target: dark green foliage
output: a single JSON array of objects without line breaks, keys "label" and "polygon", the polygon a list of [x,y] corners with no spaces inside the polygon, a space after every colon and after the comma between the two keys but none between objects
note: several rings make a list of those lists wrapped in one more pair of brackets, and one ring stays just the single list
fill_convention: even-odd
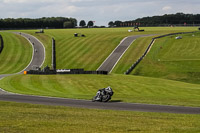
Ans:
[{"label": "dark green foliage", "polygon": [[89,21],[87,26],[91,27],[94,26],[94,22],[93,21]]},{"label": "dark green foliage", "polygon": [[109,27],[113,27],[114,26],[114,22],[112,21],[111,20],[108,24]]},{"label": "dark green foliage", "polygon": [[83,27],[86,26],[86,22],[83,20],[81,20],[79,26]]},{"label": "dark green foliage", "polygon": [[58,17],[54,17],[48,18],[44,17],[42,18],[33,19],[29,18],[20,18],[14,19],[12,18],[0,19],[0,29],[15,28],[48,28],[46,27],[51,28],[63,28],[65,22],[70,22],[72,26],[70,27],[72,28],[76,26],[77,24],[77,20],[73,18]]},{"label": "dark green foliage", "polygon": [[70,21],[66,21],[65,23],[64,21],[63,27],[66,28],[73,28],[74,26],[74,24]]},{"label": "dark green foliage", "polygon": [[115,21],[114,24],[115,25],[113,26],[120,27],[122,22],[120,21]]},{"label": "dark green foliage", "polygon": [[200,24],[200,14],[187,14],[181,13],[177,13],[175,14],[166,14],[162,16],[156,16],[139,18],[135,20],[122,22],[121,22],[120,26],[119,24],[115,24],[117,27],[122,26],[126,27],[127,26],[132,26],[136,25],[143,26],[159,26],[157,25],[163,26],[176,25],[180,25],[184,26],[188,25],[192,26],[196,24]]}]

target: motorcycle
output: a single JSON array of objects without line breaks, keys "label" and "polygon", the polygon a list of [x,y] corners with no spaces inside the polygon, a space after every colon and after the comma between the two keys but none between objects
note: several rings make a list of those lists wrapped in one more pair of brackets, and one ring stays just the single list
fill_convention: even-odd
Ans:
[{"label": "motorcycle", "polygon": [[97,91],[96,96],[94,96],[92,100],[93,102],[97,101],[102,102],[108,102],[111,98],[111,97],[114,93],[111,87],[109,85],[109,87],[98,90],[98,93]]}]

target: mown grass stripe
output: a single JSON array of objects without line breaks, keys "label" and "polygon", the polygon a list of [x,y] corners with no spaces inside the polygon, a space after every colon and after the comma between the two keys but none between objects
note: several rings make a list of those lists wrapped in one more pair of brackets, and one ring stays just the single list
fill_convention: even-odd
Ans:
[{"label": "mown grass stripe", "polygon": [[[8,74],[11,68],[12,70],[13,63],[11,64],[10,62],[14,62],[17,55],[14,55],[17,54],[18,48],[16,45],[17,44],[12,44],[11,40],[12,42],[12,37],[8,37],[6,38],[5,39],[5,47],[6,47],[4,52],[8,53],[7,52],[7,50],[9,54],[4,55],[4,63],[2,63],[3,65],[2,64],[3,69],[2,69],[5,73],[7,70]],[[11,47],[7,47],[7,44],[11,44],[13,46]],[[15,63],[14,65],[16,65]],[[15,52],[16,50],[16,53]],[[17,66],[16,67],[17,69]]]},{"label": "mown grass stripe", "polygon": [[[88,44],[88,41],[83,42],[85,43],[80,43],[76,44],[77,46],[75,50],[73,51],[71,51],[71,56],[70,56],[67,58],[65,58],[69,61],[67,62],[70,68],[72,67],[76,67],[75,68],[79,66],[80,68],[82,66],[82,62],[80,62],[80,58],[82,58],[83,54],[83,49],[86,49],[91,45],[93,44]],[[76,62],[76,63],[73,62],[77,61]],[[91,37],[90,40],[92,39]],[[83,64],[84,66],[84,63]]]},{"label": "mown grass stripe", "polygon": [[32,48],[28,42],[28,41],[21,37],[12,33],[7,32],[3,32],[1,33],[4,39],[5,47],[4,51],[1,53],[0,58],[0,74],[12,73],[16,73],[24,69],[29,63],[31,59],[32,53]]},{"label": "mown grass stripe", "polygon": [[[179,39],[179,40],[175,39],[175,36],[162,38],[163,39],[157,39],[157,40],[149,53],[146,57],[141,63],[134,71],[132,74],[134,74],[153,77],[164,78],[173,80],[177,80],[187,82],[196,83],[200,83],[199,80],[200,79],[199,75],[200,71],[199,66],[200,68],[200,62],[198,61],[200,58],[199,49],[200,47],[196,47],[196,44],[192,42],[198,42],[200,41],[199,37],[200,33],[195,33],[195,37],[194,38],[191,34],[189,35],[183,35],[183,39]],[[194,50],[195,47],[196,49]]]}]

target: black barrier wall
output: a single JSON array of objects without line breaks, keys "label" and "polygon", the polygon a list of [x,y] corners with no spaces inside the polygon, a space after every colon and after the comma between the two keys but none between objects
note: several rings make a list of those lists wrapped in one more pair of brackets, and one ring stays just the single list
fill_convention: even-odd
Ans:
[{"label": "black barrier wall", "polygon": [[0,53],[1,53],[4,47],[4,44],[2,36],[0,34]]},{"label": "black barrier wall", "polygon": [[52,38],[52,66],[53,70],[56,70],[56,51],[55,40],[56,39]]},{"label": "black barrier wall", "polygon": [[184,34],[194,33],[197,32],[197,31],[193,32],[184,32],[172,33],[164,35],[163,35],[153,38],[152,39],[151,43],[149,44],[146,50],[142,56],[125,72],[125,74],[130,74],[133,70],[142,60],[147,54],[150,49],[152,45],[155,40],[160,38],[173,35]]},{"label": "black barrier wall", "polygon": [[27,74],[32,74],[45,75],[60,74],[99,74],[106,75],[109,73],[106,71],[84,71],[84,69],[67,69],[70,71],[66,72],[57,72],[53,70],[43,71],[33,70],[27,71]]}]

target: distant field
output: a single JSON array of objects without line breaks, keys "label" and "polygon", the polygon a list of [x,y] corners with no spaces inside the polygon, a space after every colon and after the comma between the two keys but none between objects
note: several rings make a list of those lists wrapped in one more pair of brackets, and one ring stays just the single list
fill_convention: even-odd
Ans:
[{"label": "distant field", "polygon": [[37,95],[69,98],[82,99],[91,99],[96,94],[97,90],[104,87],[111,86],[115,93],[111,100],[120,100],[124,102],[143,103],[159,104],[168,105],[196,106],[200,107],[200,85],[174,81],[155,78],[151,78],[129,75],[131,76],[121,75],[47,75],[18,75],[5,78],[2,80],[0,80],[0,87],[10,92],[13,92],[23,94]]},{"label": "distant field", "polygon": [[177,36],[171,36],[159,39],[157,39],[151,50],[147,56],[145,58],[136,68],[133,72],[132,74],[136,75],[163,78],[175,80],[180,80],[180,81],[196,83],[200,83],[200,52],[200,33],[198,32],[199,33],[180,35],[184,38],[182,39],[176,40],[175,37]]},{"label": "distant field", "polygon": [[0,74],[7,74],[16,73],[21,71],[28,65],[31,60],[32,56],[32,47],[26,39],[18,35],[12,33],[6,32],[0,32],[1,36],[2,35],[4,43],[4,48],[1,54],[0,55]]},{"label": "distant field", "polygon": [[102,133],[107,132],[112,133],[141,132],[156,133],[154,132],[164,133],[168,132],[179,133],[196,133],[200,132],[200,120],[200,115],[169,114],[163,113],[146,113],[140,112],[120,111],[102,110],[88,109],[74,108],[55,106],[51,106],[37,105],[17,103],[7,102],[0,102],[1,109],[0,112],[0,131],[3,133],[28,133],[26,132],[32,133],[57,132],[61,133],[74,132],[72,133],[79,132],[83,133],[94,132],[98,132]]},{"label": "distant field", "polygon": [[[197,30],[197,27],[154,27],[145,27],[145,32],[133,32],[129,33],[128,30],[133,28],[103,28],[97,29],[93,28],[89,29],[63,29],[49,30],[45,30],[45,34],[35,34],[36,30],[28,31],[21,31],[26,32],[35,36],[41,40],[44,44],[46,48],[46,55],[47,53],[46,60],[43,66],[51,65],[51,39],[53,36],[56,40],[57,67],[60,69],[63,68],[84,68],[87,70],[96,70],[107,57],[120,42],[124,37],[133,35],[144,34],[164,34],[174,32],[192,31]],[[81,37],[75,38],[73,33],[81,33],[87,36],[85,37]],[[118,73],[121,71],[117,70],[115,71]],[[143,48],[144,50],[144,46],[138,46]],[[147,45],[146,43],[144,44],[141,45]]]}]

